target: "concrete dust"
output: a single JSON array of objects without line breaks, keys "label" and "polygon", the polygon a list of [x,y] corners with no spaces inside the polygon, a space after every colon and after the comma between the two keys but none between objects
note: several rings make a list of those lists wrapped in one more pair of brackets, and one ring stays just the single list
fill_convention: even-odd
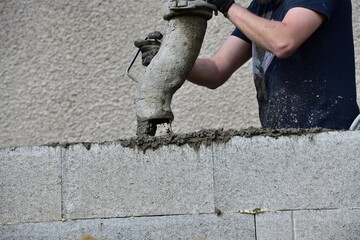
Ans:
[{"label": "concrete dust", "polygon": [[195,149],[199,149],[201,145],[209,146],[214,143],[225,143],[229,141],[232,137],[237,136],[249,138],[256,136],[266,136],[276,138],[283,136],[297,136],[310,134],[314,134],[322,132],[331,131],[331,130],[321,128],[305,129],[266,129],[250,127],[250,128],[238,130],[229,129],[231,130],[213,129],[206,129],[196,132],[181,134],[171,134],[157,137],[147,136],[134,137],[134,138],[119,140],[122,146],[132,148],[137,148],[145,152],[146,150],[150,149],[154,150],[162,146],[170,145],[174,145],[181,146],[187,144]]}]

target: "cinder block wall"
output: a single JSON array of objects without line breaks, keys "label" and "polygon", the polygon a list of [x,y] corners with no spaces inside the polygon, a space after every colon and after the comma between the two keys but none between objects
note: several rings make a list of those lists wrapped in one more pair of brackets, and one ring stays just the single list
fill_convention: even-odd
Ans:
[{"label": "cinder block wall", "polygon": [[[165,29],[161,8],[164,0],[139,0],[135,1],[121,0],[0,0],[0,146],[39,145],[50,142],[107,141],[134,136],[136,129],[134,99],[136,84],[123,75],[133,56],[135,51],[133,44],[135,39],[142,38],[151,31]],[[236,72],[226,84],[215,91],[209,90],[187,83],[175,94],[172,106],[175,116],[173,128],[176,133],[191,132],[206,128],[229,128],[238,129],[251,126],[259,126],[256,95],[251,74],[251,62]],[[209,21],[201,56],[211,56],[234,28],[223,16],[219,15]],[[360,66],[359,62],[360,50],[360,1],[353,0],[354,35],[356,50],[357,78],[360,82]],[[144,71],[138,60],[131,73],[138,76]],[[236,1],[247,7],[250,0]]]},{"label": "cinder block wall", "polygon": [[[360,141],[360,131],[348,132],[295,133],[276,137],[256,135],[250,137],[234,136],[227,142],[207,141],[198,148],[194,148],[187,144],[167,145],[154,149],[143,150],[125,147],[118,142],[57,145],[49,146],[0,148],[0,239],[87,239],[91,236],[96,239],[209,239],[218,240],[249,239],[253,240],[272,239],[276,240],[303,239],[360,239]],[[189,137],[181,143],[195,141]]]}]

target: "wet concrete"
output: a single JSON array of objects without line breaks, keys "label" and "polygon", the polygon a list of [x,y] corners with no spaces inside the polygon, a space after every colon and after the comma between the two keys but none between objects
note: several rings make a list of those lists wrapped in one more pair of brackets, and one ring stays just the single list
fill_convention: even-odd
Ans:
[{"label": "wet concrete", "polygon": [[[328,132],[333,130],[321,128],[305,129],[268,129],[249,127],[250,128],[236,130],[234,129],[225,130],[221,129],[203,129],[196,132],[186,133],[181,134],[171,133],[160,136],[137,136],[130,138],[116,140],[112,141],[96,142],[56,142],[42,145],[40,146],[59,147],[67,149],[72,146],[77,145],[81,145],[88,150],[90,150],[93,144],[104,145],[112,144],[118,142],[124,147],[131,148],[136,148],[144,152],[147,150],[154,150],[163,146],[172,145],[181,146],[187,144],[191,147],[197,150],[202,145],[209,146],[214,143],[227,143],[232,137],[236,136],[248,138],[259,136],[265,136],[273,138],[278,138],[284,136],[294,136],[311,135],[323,132]],[[14,146],[9,148],[14,151],[16,149],[25,146]]]},{"label": "wet concrete", "polygon": [[[181,146],[187,144],[191,147],[197,150],[202,145],[209,146],[214,143],[216,144],[228,142],[231,138],[236,136],[248,138],[259,136],[264,136],[273,138],[277,138],[285,136],[295,136],[312,135],[323,132],[329,132],[334,130],[321,128],[305,129],[268,129],[249,127],[250,128],[236,130],[234,129],[225,130],[221,129],[203,129],[196,132],[186,133],[180,134],[172,133],[160,136],[136,136],[131,138],[115,140],[116,141],[94,142],[69,142],[59,143],[61,142],[46,144],[42,146],[70,148],[71,146],[80,144],[84,146],[87,150],[91,149],[92,144],[106,145],[118,142],[124,147],[131,148],[136,148],[144,152],[147,150],[155,150],[163,146],[172,145]],[[14,147],[15,150],[18,147]]]},{"label": "wet concrete", "polygon": [[143,151],[150,149],[154,150],[162,146],[169,145],[174,145],[181,146],[187,144],[193,148],[198,149],[202,144],[208,146],[214,143],[225,143],[229,141],[232,137],[237,136],[249,138],[256,136],[265,136],[269,137],[276,138],[283,136],[295,136],[316,134],[317,133],[331,131],[331,130],[321,128],[307,129],[265,129],[250,127],[251,128],[236,130],[232,129],[228,130],[216,129],[205,129],[201,130],[201,131],[183,134],[172,134],[156,137],[146,136],[136,137],[128,139],[119,140],[122,146],[132,148],[137,148]]}]

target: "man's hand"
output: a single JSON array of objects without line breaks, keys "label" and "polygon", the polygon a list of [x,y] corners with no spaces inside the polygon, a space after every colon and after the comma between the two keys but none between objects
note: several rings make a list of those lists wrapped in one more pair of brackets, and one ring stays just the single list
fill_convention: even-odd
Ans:
[{"label": "man's hand", "polygon": [[227,17],[227,13],[230,7],[235,3],[234,0],[208,0],[208,2],[216,6],[217,10],[223,13],[225,17]]},{"label": "man's hand", "polygon": [[146,40],[141,39],[135,40],[134,45],[140,49],[142,53],[142,63],[144,66],[148,66],[155,55],[158,53],[161,43],[159,40],[161,40],[163,36],[161,33],[156,31],[149,34],[148,35],[145,39]]}]

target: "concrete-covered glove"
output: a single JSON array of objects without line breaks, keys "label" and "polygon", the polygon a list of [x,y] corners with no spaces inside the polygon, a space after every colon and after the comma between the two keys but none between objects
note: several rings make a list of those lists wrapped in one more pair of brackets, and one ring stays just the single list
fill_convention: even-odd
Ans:
[{"label": "concrete-covered glove", "polygon": [[162,42],[158,41],[161,40],[163,36],[160,32],[157,31],[149,33],[145,39],[139,39],[134,42],[134,45],[140,49],[142,54],[142,63],[144,66],[148,66],[153,58],[158,52]]},{"label": "concrete-covered glove", "polygon": [[208,2],[216,6],[217,10],[223,13],[225,17],[227,17],[227,13],[230,7],[235,3],[234,0],[208,0]]}]

